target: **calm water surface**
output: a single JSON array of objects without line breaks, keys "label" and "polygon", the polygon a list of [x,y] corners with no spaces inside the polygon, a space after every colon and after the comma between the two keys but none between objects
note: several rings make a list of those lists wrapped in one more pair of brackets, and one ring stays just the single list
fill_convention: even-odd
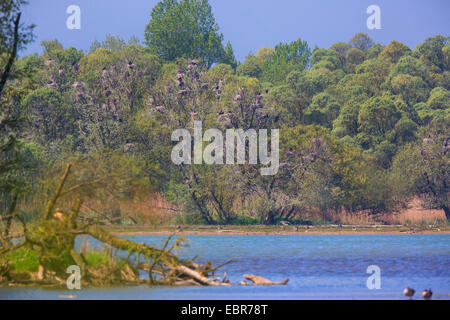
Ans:
[{"label": "calm water surface", "polygon": [[[416,289],[416,298],[419,300],[421,291],[426,288],[431,288],[434,293],[433,299],[450,299],[450,235],[325,235],[277,236],[273,235],[223,236],[200,235],[187,237],[189,246],[178,251],[183,258],[190,258],[197,256],[200,261],[212,261],[216,265],[232,259],[239,259],[238,262],[225,266],[222,271],[227,273],[232,284],[243,280],[242,275],[246,273],[259,275],[277,281],[287,278],[291,279],[286,286],[273,286],[245,287],[241,286],[223,287],[151,287],[102,289],[83,289],[79,291],[63,291],[22,288],[0,288],[0,299],[59,299],[63,296],[73,294],[79,299],[266,299],[405,299],[402,295],[403,289],[408,286]],[[365,272],[370,265],[378,265],[381,269],[381,290],[369,290],[366,285],[367,278],[371,275]],[[129,236],[128,239],[162,247],[166,236]],[[95,240],[90,240],[94,245],[98,245]]]}]

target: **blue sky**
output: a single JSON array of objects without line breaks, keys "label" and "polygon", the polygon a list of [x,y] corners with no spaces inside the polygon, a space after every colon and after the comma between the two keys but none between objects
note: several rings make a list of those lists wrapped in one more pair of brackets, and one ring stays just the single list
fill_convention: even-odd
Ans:
[{"label": "blue sky", "polygon": [[[427,1],[411,0],[258,0],[210,0],[213,12],[226,41],[231,41],[238,60],[242,61],[251,52],[255,53],[260,48],[266,46],[272,47],[281,42],[288,42],[300,38],[307,41],[312,49],[316,45],[320,47],[328,47],[338,41],[348,41],[356,32],[367,32],[376,42],[387,44],[393,40],[398,40],[413,48],[426,38],[438,34],[449,36],[450,26],[450,0],[431,0]],[[31,0],[29,5],[24,8],[24,22],[36,24],[36,41],[20,54],[24,55],[42,51],[39,41],[57,39],[66,47],[71,46],[87,51],[94,40],[103,40],[107,34],[118,36],[126,40],[133,36],[143,39],[145,27],[149,20],[151,10],[158,0]],[[66,8],[73,4],[81,7],[81,30],[69,30],[66,26],[67,17]],[[367,15],[366,10],[369,5],[378,5],[381,10],[381,30],[368,30],[366,26]]]}]

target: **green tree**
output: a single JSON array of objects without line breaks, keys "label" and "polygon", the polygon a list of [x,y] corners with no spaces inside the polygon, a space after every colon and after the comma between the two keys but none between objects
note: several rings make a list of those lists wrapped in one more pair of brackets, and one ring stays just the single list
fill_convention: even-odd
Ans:
[{"label": "green tree", "polygon": [[436,72],[440,73],[445,70],[446,64],[444,57],[444,53],[443,49],[449,44],[450,37],[446,37],[441,35],[436,35],[436,36],[428,38],[414,49],[413,54],[415,57],[420,58],[422,62],[430,68],[432,72]]},{"label": "green tree", "polygon": [[6,64],[2,66],[2,71],[0,81],[0,98],[13,64],[16,58],[17,52],[24,48],[29,43],[33,40],[33,33],[34,25],[29,25],[25,26],[20,24],[21,14],[21,8],[28,3],[26,0],[6,0],[1,2],[0,7],[0,55],[6,53],[8,57]]},{"label": "green tree", "polygon": [[362,106],[358,116],[359,132],[368,136],[370,145],[373,146],[385,140],[387,133],[394,128],[401,115],[391,100],[383,97],[374,97],[367,100]]},{"label": "green tree", "polygon": [[207,0],[182,0],[179,2],[176,0],[161,0],[153,9],[151,13],[151,19],[145,30],[145,42],[151,52],[168,61],[174,61],[178,58],[194,58],[201,59],[209,67],[222,58],[224,54],[224,50],[222,45],[223,35],[219,32],[219,28],[212,13],[211,7]]},{"label": "green tree", "polygon": [[421,137],[425,137],[421,143],[408,144],[400,150],[394,159],[391,176],[391,182],[395,187],[396,198],[400,201],[407,201],[413,196],[417,195],[422,197],[425,201],[425,205],[432,208],[438,208],[444,210],[447,220],[450,220],[450,201],[449,197],[450,193],[450,170],[449,172],[450,160],[448,150],[448,138],[444,132],[448,132],[448,122],[441,130],[431,127],[427,128],[427,134]]},{"label": "green tree", "polygon": [[71,114],[64,104],[62,97],[58,92],[52,89],[42,88],[34,91],[27,96],[22,103],[23,113],[26,116],[29,123],[29,134],[31,139],[43,145],[49,142],[53,142],[57,140],[63,139],[65,135],[69,134],[68,130],[74,122],[75,115]]},{"label": "green tree", "polygon": [[398,41],[393,41],[380,53],[380,57],[382,57],[386,59],[390,62],[394,64],[396,64],[401,57],[411,52],[410,48],[409,47]]},{"label": "green tree", "polygon": [[220,61],[222,63],[230,65],[235,70],[238,64],[234,54],[234,52],[230,42],[227,42],[227,44],[225,47],[224,54]]},{"label": "green tree", "polygon": [[364,51],[369,49],[373,47],[374,43],[372,39],[365,33],[359,33],[352,37],[352,38],[349,42],[350,46],[357,49]]},{"label": "green tree", "polygon": [[[16,109],[17,105],[14,98],[3,93],[8,85],[7,81],[11,78],[11,73],[17,57],[17,53],[33,40],[33,31],[34,25],[25,25],[21,24],[21,12],[22,8],[27,2],[23,0],[5,0],[0,2],[0,104],[0,199],[4,207],[16,202],[18,195],[24,188],[26,184],[25,181],[26,171],[29,167],[26,160],[23,144],[19,141],[18,136],[22,124],[20,116]],[[16,74],[16,80],[20,80],[20,74]]]},{"label": "green tree", "polygon": [[428,96],[428,86],[421,78],[408,75],[404,74],[399,74],[392,79],[391,83],[392,89],[395,94],[400,94],[405,102],[407,102],[410,106],[420,102],[426,101]]},{"label": "green tree", "polygon": [[282,43],[276,46],[274,51],[266,61],[264,65],[264,80],[274,83],[280,83],[285,81],[288,74],[294,70],[301,71],[305,69],[309,62],[311,52],[306,42],[299,39],[288,44],[284,44]]},{"label": "green tree", "polygon": [[450,93],[449,91],[445,89],[440,87],[436,87],[430,92],[430,96],[428,100],[427,105],[433,109],[438,109],[449,110],[450,108]]}]

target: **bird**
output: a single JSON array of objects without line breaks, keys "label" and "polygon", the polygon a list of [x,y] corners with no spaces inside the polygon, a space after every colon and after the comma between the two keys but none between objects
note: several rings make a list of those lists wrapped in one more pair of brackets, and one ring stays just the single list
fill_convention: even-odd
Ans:
[{"label": "bird", "polygon": [[408,288],[404,289],[403,294],[408,297],[410,298],[414,296],[415,292],[415,290],[411,288],[407,287]]},{"label": "bird", "polygon": [[79,69],[79,65],[75,60],[72,64],[72,66],[75,70],[76,71],[80,70]]},{"label": "bird", "polygon": [[423,298],[428,300],[429,299],[432,297],[433,293],[431,289],[426,289],[424,290],[423,290],[422,294]]},{"label": "bird", "polygon": [[189,69],[192,69],[198,65],[199,61],[197,60],[191,60],[188,64]]},{"label": "bird", "polygon": [[108,89],[105,89],[104,92],[105,96],[108,97],[113,93]]},{"label": "bird", "polygon": [[51,89],[56,89],[57,85],[54,81],[49,81],[47,85],[48,88]]},{"label": "bird", "polygon": [[65,215],[58,207],[57,209],[55,209],[54,215],[53,215],[55,219],[60,220],[64,220],[62,219],[66,216]]},{"label": "bird", "polygon": [[154,107],[154,110],[158,112],[163,113],[165,112],[165,107],[163,106],[158,106]]},{"label": "bird", "polygon": [[109,72],[105,67],[102,71],[102,75],[103,77],[107,77],[109,74]]},{"label": "bird", "polygon": [[220,114],[218,118],[219,121],[223,119],[225,119],[230,118],[234,116],[234,113],[232,112],[225,114]]},{"label": "bird", "polygon": [[263,105],[259,104],[253,104],[252,106],[251,104],[251,109],[253,110],[262,109],[263,107]]},{"label": "bird", "polygon": [[85,87],[85,83],[82,81],[78,81],[76,82],[72,85],[72,86],[77,89],[79,88],[83,88]]},{"label": "bird", "polygon": [[289,150],[285,152],[285,155],[289,157],[289,156],[293,156],[294,154],[293,149],[291,148],[289,148]]},{"label": "bird", "polygon": [[289,164],[287,163],[280,163],[279,166],[280,169],[283,169],[289,167]]}]

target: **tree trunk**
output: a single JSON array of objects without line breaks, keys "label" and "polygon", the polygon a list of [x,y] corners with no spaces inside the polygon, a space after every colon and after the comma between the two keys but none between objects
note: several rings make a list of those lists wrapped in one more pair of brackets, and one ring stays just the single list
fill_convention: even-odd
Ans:
[{"label": "tree trunk", "polygon": [[85,233],[117,249],[124,250],[130,252],[141,253],[150,258],[154,259],[158,259],[165,263],[178,265],[183,263],[179,258],[168,252],[148,246],[144,244],[138,243],[113,236],[106,232],[101,228],[95,225],[87,228]]},{"label": "tree trunk", "polygon": [[8,78],[15,59],[16,59],[18,43],[19,39],[19,27],[21,15],[21,13],[19,13],[16,18],[14,22],[14,36],[12,50],[11,50],[9,58],[0,79],[0,97],[1,97],[4,87]]},{"label": "tree trunk", "polygon": [[450,210],[449,206],[443,206],[443,211],[444,209],[445,215],[447,220],[450,220]]}]

